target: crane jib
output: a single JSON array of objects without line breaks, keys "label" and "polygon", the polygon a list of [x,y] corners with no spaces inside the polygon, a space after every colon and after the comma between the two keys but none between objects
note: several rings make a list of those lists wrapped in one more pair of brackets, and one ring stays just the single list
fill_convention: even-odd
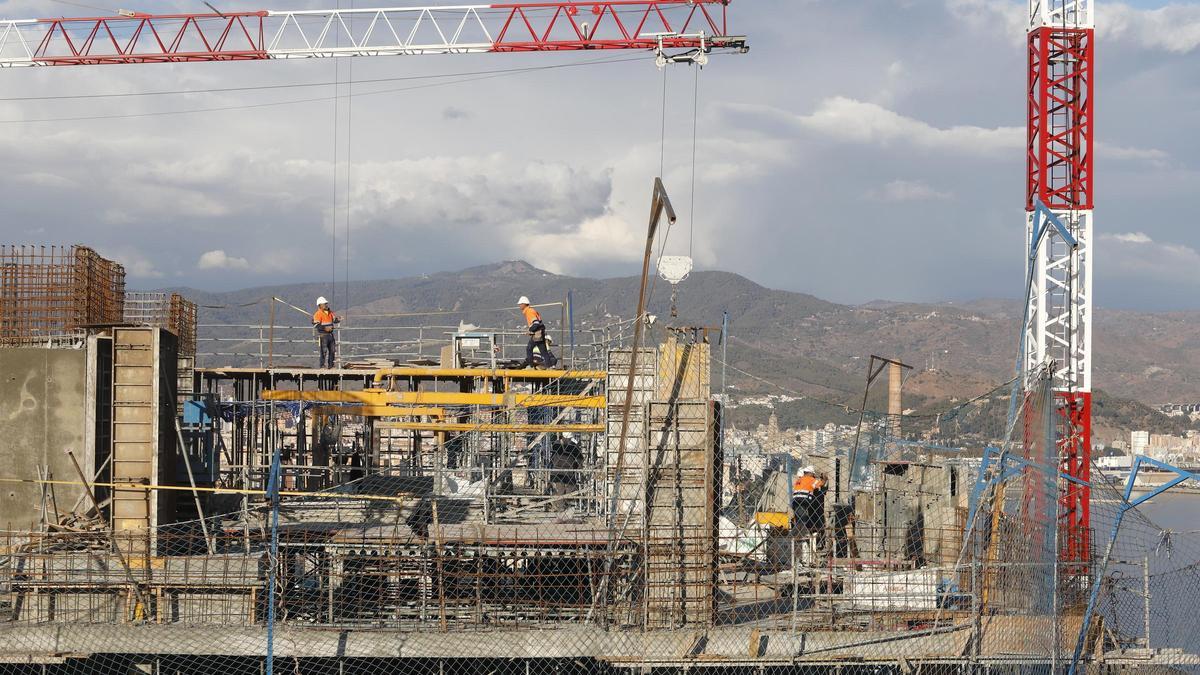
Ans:
[{"label": "crane jib", "polygon": [[263,60],[271,59],[471,53],[594,50],[745,50],[745,37],[731,36],[727,21],[728,0],[610,0],[606,2],[551,2],[238,12],[193,14],[150,14],[121,10],[115,16],[0,20],[0,67]]}]

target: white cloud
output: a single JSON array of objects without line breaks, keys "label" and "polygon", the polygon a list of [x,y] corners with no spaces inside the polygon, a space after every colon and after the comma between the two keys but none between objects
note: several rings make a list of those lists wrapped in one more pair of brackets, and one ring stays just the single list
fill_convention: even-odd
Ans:
[{"label": "white cloud", "polygon": [[1171,4],[1155,9],[1138,9],[1122,3],[1096,3],[1097,40],[1111,39],[1130,42],[1144,49],[1163,50],[1179,54],[1189,53],[1200,46],[1200,4]]},{"label": "white cloud", "polygon": [[1098,157],[1107,160],[1142,161],[1164,168],[1171,156],[1166,152],[1158,149],[1148,148],[1147,149],[1113,145],[1098,141],[1096,141],[1096,150]]},{"label": "white cloud", "polygon": [[133,280],[144,279],[158,279],[164,277],[164,273],[158,269],[154,263],[141,250],[128,246],[119,246],[98,246],[97,251],[102,255],[121,264],[125,269],[128,277]]},{"label": "white cloud", "polygon": [[1099,249],[1107,273],[1126,278],[1193,287],[1200,285],[1200,278],[1194,272],[1200,265],[1200,251],[1183,244],[1156,241],[1142,231],[1104,235],[1099,238],[1108,245]]},{"label": "white cloud", "polygon": [[[0,185],[0,228],[14,238],[134,247],[146,257],[126,264],[132,276],[165,270],[175,283],[213,288],[255,281],[287,282],[341,277],[348,261],[353,280],[405,276],[518,257],[566,273],[608,276],[636,269],[641,253],[650,181],[658,172],[662,74],[643,62],[547,72],[379,97],[355,97],[351,140],[345,114],[335,115],[331,102],[203,114],[73,123],[0,125],[0,155],[27,174]],[[904,299],[1005,294],[1021,283],[1010,240],[1019,236],[1024,150],[1024,12],[1023,0],[909,0],[873,4],[799,1],[731,4],[731,22],[752,36],[756,54],[786,54],[788,58],[722,57],[700,75],[696,218],[690,213],[692,70],[669,69],[664,179],[680,214],[667,253],[694,251],[698,266],[742,272],[764,283],[852,302],[882,296]],[[1144,228],[1134,205],[1154,204],[1155,239],[1191,242],[1189,199],[1200,186],[1193,100],[1197,61],[1163,52],[1192,49],[1192,10],[1174,3],[1161,11],[1100,4],[1102,138],[1095,148],[1104,222]],[[327,81],[331,61],[99,68],[19,69],[4,74],[9,97],[235,87]],[[174,97],[0,102],[0,120],[244,105],[313,95],[307,91],[273,94],[249,91]],[[1120,271],[1116,259],[1187,254],[1150,241],[1098,239],[1097,302],[1127,303],[1164,297],[1152,269]],[[887,271],[853,257],[855,238],[829,229],[851,204],[907,265]],[[457,61],[414,59],[407,68],[419,76],[487,67],[488,55]],[[891,208],[895,204],[971,205],[973,228],[950,230],[956,209]],[[394,76],[394,61],[362,58],[354,73],[364,79]],[[46,0],[9,0],[7,15],[39,16]],[[350,237],[346,238],[346,148],[353,156]],[[197,268],[202,253],[224,250],[226,267]],[[578,54],[527,56],[545,64],[578,61]],[[966,246],[977,253],[956,266],[941,262]],[[859,47],[827,63],[824,56],[847,42]],[[1183,294],[1160,302],[1194,306],[1200,301]],[[588,106],[592,100],[627,100],[623,106]],[[341,171],[334,177],[334,128]],[[796,63],[823,63],[821,68],[796,69]]]},{"label": "white cloud", "polygon": [[[1097,39],[1104,44],[1127,43],[1142,49],[1183,54],[1195,50],[1200,44],[1200,5],[1189,3],[1174,3],[1151,9],[1134,7],[1126,3],[1112,2],[1095,2]],[[945,0],[947,11],[975,31],[999,32],[1014,40],[1024,40],[1028,21],[1026,3],[998,2],[994,0]]]},{"label": "white cloud", "polygon": [[[763,123],[782,123],[796,126],[825,138],[844,142],[885,147],[903,146],[956,155],[1003,159],[1012,157],[1024,147],[1026,129],[1012,126],[988,127],[965,125],[938,127],[916,118],[903,115],[877,103],[858,100],[842,96],[836,96],[821,100],[811,114],[799,115],[767,106],[738,104],[727,106],[730,110]],[[1097,153],[1106,160],[1142,161],[1164,167],[1170,156],[1166,151],[1115,145],[1097,142]]]},{"label": "white cloud", "polygon": [[244,270],[250,267],[249,262],[246,258],[230,256],[223,250],[218,249],[208,251],[202,254],[197,262],[197,268],[203,270],[217,269]]},{"label": "white cloud", "polygon": [[951,194],[947,192],[938,190],[921,181],[911,181],[898,179],[889,182],[879,188],[868,191],[864,196],[868,199],[885,202],[898,202],[944,200],[951,198]]},{"label": "white cloud", "polygon": [[1028,14],[1025,3],[999,2],[992,0],[945,0],[946,7],[952,16],[976,31],[991,30],[998,30],[1015,39],[1023,39],[1028,22]]},{"label": "white cloud", "polygon": [[885,146],[897,144],[907,144],[926,150],[993,157],[1010,155],[1021,148],[1024,142],[1025,129],[1017,127],[989,128],[967,125],[939,128],[920,120],[902,115],[877,104],[838,96],[824,99],[812,114],[795,116],[795,123],[805,129],[842,141]]},{"label": "white cloud", "polygon": [[448,156],[355,164],[351,219],[355,229],[384,228],[413,234],[427,233],[436,238],[451,230],[458,236],[501,244],[507,250],[526,250],[529,238],[545,234],[570,232],[586,219],[601,214],[607,202],[612,180],[605,169],[578,168],[562,162],[525,161],[498,153],[478,157]]},{"label": "white cloud", "polygon": [[1147,234],[1140,232],[1134,232],[1130,233],[1126,233],[1106,234],[1101,236],[1101,239],[1105,239],[1123,243],[1144,244],[1153,243],[1153,241]]}]

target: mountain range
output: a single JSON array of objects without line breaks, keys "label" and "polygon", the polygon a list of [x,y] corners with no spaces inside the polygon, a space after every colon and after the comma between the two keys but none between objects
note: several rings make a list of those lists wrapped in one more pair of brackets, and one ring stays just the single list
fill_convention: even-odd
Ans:
[{"label": "mountain range", "polygon": [[[858,305],[837,304],[803,293],[766,288],[740,275],[718,271],[695,271],[677,287],[677,325],[718,327],[727,311],[730,329],[727,342],[717,348],[727,355],[726,382],[742,394],[781,394],[854,407],[861,402],[869,354],[896,358],[914,366],[905,382],[905,407],[930,411],[989,392],[1013,377],[1022,307],[1018,301],[990,299],[964,303],[904,303],[876,301]],[[187,288],[175,289],[202,306],[200,324],[265,322],[264,304],[248,304],[272,295],[305,309],[320,294],[344,305],[348,296],[352,314],[396,313],[430,311],[454,312],[438,318],[487,325],[516,325],[519,317],[496,313],[495,309],[513,306],[518,296],[528,295],[535,303],[561,301],[571,290],[576,327],[596,326],[635,314],[638,282],[634,277],[591,279],[553,274],[522,261],[509,261],[461,270],[396,279],[353,282],[333,297],[326,282],[261,287],[216,293]],[[1177,434],[1190,427],[1188,420],[1156,413],[1152,405],[1200,400],[1200,312],[1146,312],[1097,309],[1094,339],[1095,436],[1102,439],[1124,438],[1133,427]],[[811,405],[796,404],[779,412],[781,425],[822,424],[822,416]],[[649,311],[665,319],[671,311],[671,287],[659,279],[653,283]],[[750,407],[734,418],[744,423],[761,422],[767,412]],[[882,393],[872,390],[872,404],[880,405]],[[552,330],[559,317],[548,312]],[[714,384],[721,374],[714,367]]]}]

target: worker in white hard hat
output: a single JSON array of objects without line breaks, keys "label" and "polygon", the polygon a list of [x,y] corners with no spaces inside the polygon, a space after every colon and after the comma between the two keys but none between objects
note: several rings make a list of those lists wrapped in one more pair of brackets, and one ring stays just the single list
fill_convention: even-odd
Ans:
[{"label": "worker in white hard hat", "polygon": [[[527,332],[530,337],[527,347],[525,367],[533,367],[540,365],[550,368],[557,364],[557,358],[550,351],[548,347],[545,325],[540,314],[531,304],[528,296],[521,296],[518,301],[518,306],[527,324]],[[540,353],[540,359],[535,359],[535,347]]]},{"label": "worker in white hard hat", "polygon": [[827,483],[824,477],[819,477],[811,464],[802,468],[793,483],[792,504],[793,514],[797,524],[796,531],[800,533],[819,533],[823,530],[824,516],[824,497],[827,490]]},{"label": "worker in white hard hat", "polygon": [[313,316],[313,326],[319,342],[319,368],[333,368],[335,359],[336,347],[335,327],[341,322],[341,318],[332,311],[326,298],[322,296],[317,299],[317,309]]}]

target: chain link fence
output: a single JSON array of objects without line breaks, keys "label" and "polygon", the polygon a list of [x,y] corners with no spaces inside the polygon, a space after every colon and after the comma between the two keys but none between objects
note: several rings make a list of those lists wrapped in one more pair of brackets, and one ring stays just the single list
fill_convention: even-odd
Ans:
[{"label": "chain link fence", "polygon": [[[1064,556],[1063,493],[1071,482],[1059,472],[1058,400],[1045,379],[1025,393],[1006,385],[947,410],[891,417],[814,399],[828,423],[816,430],[730,429],[723,398],[713,396],[710,375],[720,363],[699,333],[673,332],[655,349],[611,348],[599,372],[438,380],[427,387],[390,375],[363,392],[320,388],[306,400],[202,399],[178,431],[201,479],[137,485],[88,480],[88,494],[72,507],[58,502],[56,481],[41,480],[43,519],[35,530],[5,532],[0,579],[0,673],[339,673],[648,672],[656,670],[1020,671],[1119,670],[1150,665],[1194,669],[1197,635],[1190,614],[1200,556],[1196,533],[1158,525],[1151,507],[1097,471],[1089,484],[1092,536],[1086,559]],[[174,492],[176,504],[196,504],[189,518],[162,518],[154,528],[112,527],[119,515],[104,495],[116,491]],[[343,396],[460,395],[467,389],[500,397],[496,402],[443,406],[392,402],[376,417]],[[204,474],[203,452],[225,466]],[[1121,518],[1110,550],[1105,539]]]}]

